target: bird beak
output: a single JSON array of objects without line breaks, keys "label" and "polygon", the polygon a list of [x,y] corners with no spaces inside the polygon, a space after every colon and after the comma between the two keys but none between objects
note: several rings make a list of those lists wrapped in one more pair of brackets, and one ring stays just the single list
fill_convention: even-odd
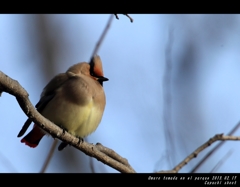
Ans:
[{"label": "bird beak", "polygon": [[110,79],[103,77],[98,77],[97,80],[102,82],[107,81]]}]

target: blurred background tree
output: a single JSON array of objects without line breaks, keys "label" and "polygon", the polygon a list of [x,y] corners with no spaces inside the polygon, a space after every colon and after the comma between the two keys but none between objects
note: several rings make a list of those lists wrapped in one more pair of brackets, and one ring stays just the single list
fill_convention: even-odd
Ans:
[{"label": "blurred background tree", "polygon": [[[124,15],[118,15],[120,20],[114,19],[110,29],[98,53],[103,61],[104,75],[110,79],[104,86],[107,102],[102,122],[96,131],[86,139],[90,143],[100,143],[114,150],[122,156],[128,159],[133,168],[138,172],[150,172],[171,169],[204,142],[217,133],[228,133],[238,122],[240,118],[240,66],[239,62],[240,56],[240,15],[146,15],[131,15],[134,20],[133,24]],[[65,15],[22,15],[0,14],[0,70],[19,82],[29,93],[30,100],[34,105],[38,102],[42,89],[51,78],[58,73],[65,72],[68,67],[79,62],[88,61],[110,15]],[[32,149],[20,143],[17,135],[27,117],[23,113],[13,97],[3,92],[1,99],[0,115],[2,131],[0,146],[0,172],[39,172],[53,141],[51,137],[45,137],[37,148]],[[113,169],[71,147],[67,147],[64,151],[60,152],[56,150],[46,172],[118,172]],[[240,168],[238,162],[240,154],[239,142],[226,142],[224,146],[213,155],[197,172],[208,172],[231,150],[232,154],[216,172],[239,172]],[[212,147],[203,152],[179,172],[189,172]]]}]

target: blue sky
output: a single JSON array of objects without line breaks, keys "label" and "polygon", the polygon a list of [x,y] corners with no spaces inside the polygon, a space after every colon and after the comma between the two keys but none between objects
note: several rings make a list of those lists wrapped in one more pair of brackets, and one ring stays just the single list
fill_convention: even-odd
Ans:
[{"label": "blue sky", "polygon": [[[130,23],[129,19],[123,15],[119,15],[119,20],[114,19],[107,35],[98,53],[103,61],[104,74],[110,80],[104,84],[107,102],[102,121],[97,130],[86,139],[90,144],[99,142],[125,157],[137,172],[150,172],[171,169],[199,146],[217,133],[228,133],[240,120],[240,66],[239,62],[240,58],[240,19],[239,15],[169,15],[133,14],[134,23]],[[79,62],[88,61],[110,15],[86,15],[82,14],[66,15],[43,15],[49,26],[49,34],[47,39],[55,48],[48,52],[54,55],[54,67],[48,66],[48,62],[44,62],[40,47],[44,45],[43,40],[36,37],[39,30],[35,23],[39,15],[0,14],[0,70],[20,83],[28,91],[30,100],[34,105],[38,102],[42,89],[55,74],[63,72],[72,65]],[[28,147],[21,143],[17,135],[23,124],[27,118],[18,105],[14,97],[4,92],[0,98],[0,115],[2,131],[0,146],[0,172],[39,172],[53,141],[52,137],[44,137],[38,147],[34,149]],[[46,172],[91,172],[89,165],[90,161],[89,157],[71,147],[67,147],[64,151],[60,152],[56,150],[53,158]],[[224,163],[216,172],[239,172],[240,167],[239,160],[240,153],[239,142],[226,142],[223,147],[212,156],[198,171],[208,173],[229,151],[233,152]],[[171,69],[166,69],[166,48],[169,43],[169,32],[172,28],[173,33],[170,54]],[[94,159],[92,159],[96,172],[118,172]],[[189,172],[196,164],[212,147],[204,151],[179,172]],[[164,93],[169,93],[171,97],[170,103],[165,101]],[[165,74],[170,77],[167,88],[164,79]],[[164,111],[167,111],[168,124],[164,123]],[[171,133],[171,139],[166,134],[165,125]],[[236,134],[240,133],[239,129]]]}]

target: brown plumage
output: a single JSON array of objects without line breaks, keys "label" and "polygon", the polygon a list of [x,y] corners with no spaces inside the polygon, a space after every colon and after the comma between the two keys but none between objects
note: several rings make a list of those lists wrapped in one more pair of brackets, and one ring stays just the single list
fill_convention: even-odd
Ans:
[{"label": "brown plumage", "polygon": [[[101,121],[106,102],[105,95],[102,85],[103,85],[103,81],[109,80],[103,76],[102,63],[99,56],[95,56],[90,63],[82,62],[72,66],[64,73],[59,74],[52,79],[46,86],[42,92],[40,100],[36,105],[37,110],[45,117],[57,125],[63,128],[76,137],[83,138],[95,131]],[[20,141],[31,147],[36,147],[45,134],[45,132],[36,125],[34,125],[33,129]],[[32,121],[28,118],[18,136],[19,137],[23,135]],[[63,144],[61,150],[67,145]]]}]

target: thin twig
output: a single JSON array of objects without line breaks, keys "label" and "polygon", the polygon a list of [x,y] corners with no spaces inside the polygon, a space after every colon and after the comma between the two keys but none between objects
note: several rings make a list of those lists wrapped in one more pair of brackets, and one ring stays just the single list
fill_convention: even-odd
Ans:
[{"label": "thin twig", "polygon": [[173,161],[172,156],[174,154],[170,154],[170,150],[175,150],[173,133],[171,130],[173,129],[172,118],[172,86],[172,79],[171,81],[172,75],[172,50],[174,38],[174,33],[172,28],[169,28],[168,40],[165,51],[165,67],[162,85],[163,87],[163,114],[163,123],[165,135],[166,145],[165,147],[167,148],[166,153],[167,159],[171,167],[174,165],[172,165]]},{"label": "thin twig", "polygon": [[209,172],[212,173],[216,172],[219,168],[225,161],[228,157],[229,158],[233,151],[234,150],[231,150],[227,152],[227,153],[216,165],[216,166]]},{"label": "thin twig", "polygon": [[114,14],[117,20],[118,19],[119,19],[118,15],[116,14]]},{"label": "thin twig", "polygon": [[58,141],[59,140],[55,139],[52,144],[51,149],[50,149],[48,154],[43,165],[42,170],[41,168],[40,173],[45,173],[46,170],[49,164],[54,152],[57,145]]},{"label": "thin twig", "polygon": [[[203,157],[199,163],[189,172],[191,173],[195,173],[200,166],[216,151],[226,142],[222,141],[224,142],[221,142],[217,145]],[[240,126],[240,121],[239,123],[235,125],[235,126],[227,135],[231,136],[232,135],[235,133]]]},{"label": "thin twig", "polygon": [[104,153],[115,160],[116,160],[121,163],[129,167],[133,170],[133,168],[131,168],[130,164],[129,164],[127,159],[123,158],[118,154],[112,150],[106,147],[99,143],[97,143],[96,146],[99,150],[100,151]]},{"label": "thin twig", "polygon": [[199,153],[203,150],[209,146],[213,143],[220,140],[222,141],[229,140],[233,140],[235,141],[240,140],[240,136],[223,136],[223,134],[218,134],[216,135],[212,138],[211,138],[205,143],[198,148],[192,153],[184,159],[184,160],[171,170],[165,171],[161,171],[158,173],[176,173],[184,166],[190,161],[194,158],[196,158]]},{"label": "thin twig", "polygon": [[0,159],[3,165],[4,164],[6,167],[7,168],[10,170],[11,170],[11,172],[15,173],[18,171],[16,169],[9,159],[8,158],[10,157],[7,157],[3,154],[0,152]]},{"label": "thin twig", "polygon": [[91,173],[96,173],[93,160],[90,156],[89,158],[89,162],[91,163],[89,163],[91,171]]},{"label": "thin twig", "polygon": [[[133,22],[134,21],[133,18],[132,18],[127,14],[122,14],[126,16],[130,19],[130,22]],[[119,19],[118,15],[116,14],[114,14],[117,20],[118,19]]]},{"label": "thin twig", "polygon": [[90,60],[91,60],[93,56],[97,54],[98,51],[103,40],[107,33],[107,32],[109,29],[113,19],[114,16],[113,13],[110,17],[104,30],[102,33],[102,34],[99,40],[96,45]]},{"label": "thin twig", "polygon": [[133,22],[133,18],[132,18],[127,14],[123,14],[126,16],[130,19],[130,22]]}]

